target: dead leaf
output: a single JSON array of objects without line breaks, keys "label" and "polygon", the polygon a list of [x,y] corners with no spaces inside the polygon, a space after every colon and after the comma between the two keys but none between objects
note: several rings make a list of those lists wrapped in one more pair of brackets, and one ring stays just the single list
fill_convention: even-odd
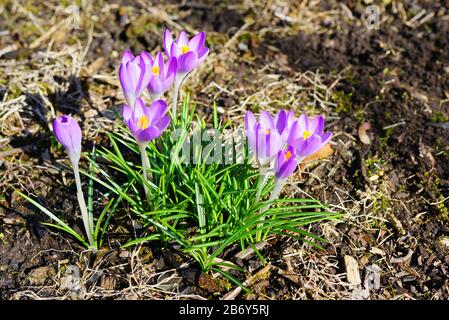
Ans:
[{"label": "dead leaf", "polygon": [[366,131],[370,129],[371,127],[370,123],[366,122],[365,122],[361,124],[358,129],[358,135],[360,140],[363,144],[370,145],[371,143],[370,137],[368,135]]},{"label": "dead leaf", "polygon": [[312,154],[305,158],[303,162],[300,165],[301,170],[303,170],[307,164],[313,161],[329,157],[330,156],[334,153],[334,151],[331,146],[332,145],[328,144],[326,145],[318,151]]},{"label": "dead leaf", "polygon": [[361,284],[361,280],[357,261],[352,256],[346,255],[344,258],[347,277],[348,282],[352,285],[356,285],[356,286]]}]

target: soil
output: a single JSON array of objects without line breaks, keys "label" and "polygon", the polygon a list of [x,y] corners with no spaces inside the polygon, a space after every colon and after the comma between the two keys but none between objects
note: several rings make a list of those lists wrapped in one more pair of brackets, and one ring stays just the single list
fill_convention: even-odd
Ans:
[{"label": "soil", "polygon": [[[368,30],[363,19],[366,6],[362,1],[320,1],[299,7],[295,2],[245,5],[237,1],[198,2],[194,5],[160,2],[153,7],[169,14],[168,18],[156,17],[137,1],[109,4],[95,23],[94,35],[85,57],[86,63],[75,77],[66,70],[54,73],[51,81],[37,71],[45,63],[57,65],[53,57],[41,58],[48,41],[30,50],[30,44],[40,36],[24,18],[24,11],[34,7],[24,1],[21,8],[8,1],[1,11],[0,30],[10,31],[0,41],[0,48],[15,44],[17,48],[3,55],[0,67],[6,81],[0,83],[0,99],[4,104],[14,98],[24,97],[19,120],[14,117],[0,118],[11,123],[0,129],[0,152],[18,147],[20,152],[0,158],[0,299],[70,298],[75,299],[220,298],[233,289],[229,284],[202,272],[174,248],[161,248],[158,242],[122,251],[119,246],[138,229],[124,209],[112,223],[106,247],[95,256],[85,251],[68,237],[41,224],[46,218],[20,198],[15,189],[25,190],[35,195],[49,208],[58,208],[71,225],[81,226],[74,194],[75,187],[61,150],[54,141],[47,125],[52,112],[70,112],[84,121],[87,130],[86,149],[105,140],[104,131],[113,129],[114,112],[123,101],[117,87],[108,77],[94,78],[96,74],[116,77],[117,53],[129,47],[134,51],[156,47],[164,26],[173,22],[190,30],[206,30],[211,53],[210,62],[187,83],[201,114],[207,118],[214,98],[220,108],[220,117],[240,123],[245,110],[293,108],[297,114],[306,111],[328,117],[328,128],[334,132],[333,156],[309,166],[304,176],[295,178],[287,192],[294,196],[301,196],[300,190],[346,213],[342,223],[317,225],[311,230],[330,239],[322,251],[293,240],[273,239],[261,250],[271,265],[267,270],[254,255],[245,260],[236,259],[232,250],[224,257],[248,268],[248,273],[257,275],[251,286],[253,294],[238,294],[237,299],[449,299],[449,88],[449,1],[393,1],[381,6],[380,29]],[[88,20],[83,20],[82,28],[52,39],[52,50],[88,41]],[[345,256],[351,256],[357,261],[361,283],[353,283],[346,273]],[[38,75],[30,80],[13,71],[16,65],[26,66]],[[361,142],[359,126],[369,122],[368,136],[370,144]],[[56,9],[50,7],[32,11],[42,21]],[[32,86],[33,80],[48,84],[40,91]],[[239,31],[236,41],[227,43]],[[96,9],[84,8],[86,15]],[[377,277],[380,285],[369,283]],[[18,23],[17,32],[9,29]],[[424,9],[425,14],[413,20]],[[421,22],[431,12],[430,18]]]}]

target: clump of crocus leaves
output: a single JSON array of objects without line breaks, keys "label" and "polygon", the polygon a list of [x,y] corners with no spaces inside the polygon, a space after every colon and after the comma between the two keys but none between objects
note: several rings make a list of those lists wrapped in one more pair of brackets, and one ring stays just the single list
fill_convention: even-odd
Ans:
[{"label": "clump of crocus leaves", "polygon": [[[285,184],[306,158],[323,148],[331,139],[333,133],[324,131],[325,120],[322,116],[311,118],[304,114],[296,118],[294,112],[281,110],[274,117],[267,111],[261,112],[258,121],[250,110],[245,115],[246,138],[243,142],[243,161],[238,161],[234,154],[233,162],[217,161],[217,149],[225,154],[230,150],[236,151],[238,142],[233,138],[224,142],[215,143],[215,151],[211,152],[207,139],[194,139],[197,133],[203,136],[211,129],[223,136],[232,123],[221,123],[214,103],[211,125],[196,116],[187,94],[178,113],[178,97],[183,83],[190,73],[202,64],[209,52],[204,31],[190,38],[183,30],[175,41],[170,31],[165,30],[162,41],[165,54],[158,52],[153,56],[145,51],[136,56],[127,49],[123,54],[118,71],[120,84],[126,101],[121,110],[122,125],[117,132],[109,133],[111,148],[104,147],[84,155],[90,163],[90,170],[81,172],[89,179],[88,205],[85,204],[78,166],[81,154],[81,129],[73,118],[64,114],[53,122],[54,133],[66,150],[72,163],[85,235],[79,234],[39,203],[25,196],[56,222],[53,226],[67,231],[86,247],[95,251],[101,246],[111,218],[120,204],[131,211],[133,219],[139,219],[144,228],[134,231],[136,235],[120,245],[126,247],[157,240],[166,247],[175,246],[195,260],[204,271],[215,271],[237,284],[242,285],[235,273],[244,270],[227,259],[225,252],[232,248],[244,250],[250,247],[263,259],[255,244],[275,236],[297,238],[318,247],[318,242],[326,240],[304,230],[305,225],[325,220],[338,220],[339,214],[326,211],[326,207],[314,199],[292,198],[279,198]],[[92,190],[94,182],[105,191],[107,201],[98,218],[94,220]],[[102,157],[109,164],[96,163],[96,157]],[[171,108],[166,100],[172,86]]]}]

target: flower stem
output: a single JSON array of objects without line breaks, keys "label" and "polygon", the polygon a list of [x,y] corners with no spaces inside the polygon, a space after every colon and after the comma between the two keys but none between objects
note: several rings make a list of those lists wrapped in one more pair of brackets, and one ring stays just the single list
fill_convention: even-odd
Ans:
[{"label": "flower stem", "polygon": [[176,122],[175,119],[177,119],[177,108],[178,96],[180,85],[182,81],[182,80],[180,81],[177,76],[175,76],[174,87],[173,101],[172,110],[172,119],[174,123]]},{"label": "flower stem", "polygon": [[89,216],[82,189],[81,185],[81,181],[79,171],[79,166],[78,161],[72,161],[73,170],[77,189],[77,197],[79,205],[86,234],[87,234],[89,244],[94,251],[96,251],[96,249],[93,237],[93,216]]},{"label": "flower stem", "polygon": [[[280,180],[276,179],[274,189],[273,189],[269,199],[269,204],[262,208],[259,214],[263,213],[269,209],[273,200],[277,199],[286,182],[285,180]],[[260,242],[262,239],[262,230],[261,230],[257,232],[256,237],[256,242]],[[265,221],[265,217],[261,217],[261,221]],[[259,227],[262,225],[260,224],[257,226]]]},{"label": "flower stem", "polygon": [[255,204],[257,204],[260,200],[261,194],[265,186],[269,179],[270,175],[270,173],[266,170],[261,168],[259,176],[258,185],[258,189],[256,195]]},{"label": "flower stem", "polygon": [[[279,195],[281,191],[285,185],[285,180],[277,180],[276,179],[274,188],[270,196],[269,201],[270,202],[278,198]],[[269,209],[270,205],[269,203],[263,210],[262,212],[263,212]]]},{"label": "flower stem", "polygon": [[[139,144],[139,147],[141,155],[142,166],[143,172],[143,176],[146,181],[152,180],[152,173],[148,170],[151,168],[149,160],[148,155],[146,152],[146,148],[147,144],[145,143],[143,144]],[[144,184],[144,189],[147,199],[149,199],[149,191],[146,184]]]}]

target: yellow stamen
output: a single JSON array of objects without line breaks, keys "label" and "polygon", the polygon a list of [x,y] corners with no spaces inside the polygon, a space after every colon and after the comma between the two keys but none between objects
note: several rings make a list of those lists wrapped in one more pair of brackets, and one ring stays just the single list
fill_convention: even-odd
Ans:
[{"label": "yellow stamen", "polygon": [[181,49],[182,53],[183,54],[184,54],[189,51],[190,51],[189,47],[186,45],[184,45],[184,47],[183,45]]},{"label": "yellow stamen", "polygon": [[292,155],[291,151],[287,151],[285,154],[285,159],[286,161],[290,159]]},{"label": "yellow stamen", "polygon": [[269,135],[270,133],[270,129],[266,129],[265,131],[266,135]]},{"label": "yellow stamen", "polygon": [[137,123],[138,127],[142,129],[142,130],[146,130],[144,129],[148,128],[149,124],[148,118],[144,115],[142,116],[141,116]]},{"label": "yellow stamen", "polygon": [[156,75],[159,75],[159,67],[157,66],[153,66],[152,69],[152,73]]},{"label": "yellow stamen", "polygon": [[310,131],[304,130],[303,137],[304,141],[305,140],[311,136],[312,134]]}]

